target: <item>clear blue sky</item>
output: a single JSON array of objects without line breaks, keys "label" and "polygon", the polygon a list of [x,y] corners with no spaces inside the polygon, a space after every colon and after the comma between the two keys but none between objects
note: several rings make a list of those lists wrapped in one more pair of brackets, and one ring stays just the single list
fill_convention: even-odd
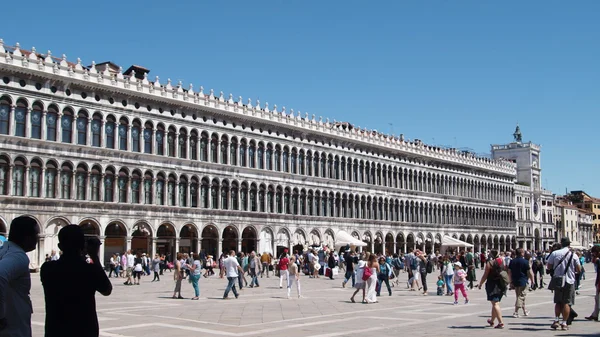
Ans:
[{"label": "clear blue sky", "polygon": [[600,181],[596,176],[600,160],[598,131],[600,127],[600,1],[361,1],[306,1],[110,1],[8,2],[3,4],[1,37],[10,45],[20,41],[22,48],[34,46],[40,51],[52,50],[55,55],[66,54],[71,61],[79,57],[87,64],[109,60],[126,67],[135,63],[150,68],[152,78],[157,75],[164,81],[169,78],[224,93],[287,107],[317,115],[388,133],[402,134],[411,139],[418,138],[427,143],[471,148],[477,152],[489,152],[489,144],[510,142],[517,121],[521,127],[524,139],[542,145],[542,184],[556,193],[564,193],[565,189],[584,189],[600,198]]}]

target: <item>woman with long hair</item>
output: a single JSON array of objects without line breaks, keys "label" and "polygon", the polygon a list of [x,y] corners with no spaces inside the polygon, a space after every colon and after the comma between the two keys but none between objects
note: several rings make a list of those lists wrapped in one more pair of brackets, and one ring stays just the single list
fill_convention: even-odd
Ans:
[{"label": "woman with long hair", "polygon": [[193,261],[192,265],[187,265],[188,269],[190,272],[190,278],[189,280],[193,287],[195,293],[195,297],[192,298],[192,300],[198,300],[200,291],[199,288],[199,281],[201,274],[201,263],[199,259],[198,254],[192,253],[191,258]]},{"label": "woman with long hair", "polygon": [[377,257],[374,253],[369,256],[368,262],[366,268],[369,268],[371,273],[370,277],[366,281],[366,286],[367,292],[365,300],[367,304],[373,303],[377,303],[376,290],[377,280],[377,276],[380,270],[379,264],[377,261]]},{"label": "woman with long hair", "polygon": [[490,257],[485,266],[485,272],[478,286],[480,290],[484,282],[487,295],[487,299],[491,302],[491,319],[486,320],[489,326],[494,326],[494,321],[497,320],[498,324],[494,327],[497,329],[503,329],[504,325],[500,305],[501,298],[506,294],[506,286],[501,284],[500,280],[501,278],[500,273],[502,270],[503,263],[502,258],[498,258],[498,250],[494,249],[490,251]]}]

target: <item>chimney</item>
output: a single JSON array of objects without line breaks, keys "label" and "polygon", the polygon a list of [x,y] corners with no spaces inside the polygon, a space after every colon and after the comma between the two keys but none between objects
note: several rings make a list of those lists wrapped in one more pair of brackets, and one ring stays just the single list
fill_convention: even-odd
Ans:
[{"label": "chimney", "polygon": [[131,65],[124,73],[124,75],[128,76],[133,72],[131,71],[135,71],[135,77],[140,80],[144,79],[144,76],[150,72],[150,70],[144,67],[137,65]]}]

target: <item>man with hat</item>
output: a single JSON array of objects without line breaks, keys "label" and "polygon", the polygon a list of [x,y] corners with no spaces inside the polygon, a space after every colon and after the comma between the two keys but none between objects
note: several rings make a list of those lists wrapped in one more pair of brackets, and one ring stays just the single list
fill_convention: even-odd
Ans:
[{"label": "man with hat", "polygon": [[[95,296],[96,290],[106,297],[112,293],[112,285],[102,267],[99,256],[100,241],[95,237],[87,240],[87,247],[82,229],[76,225],[69,225],[62,228],[58,233],[59,247],[63,253],[59,260],[45,263],[41,268],[40,277],[44,290],[46,305],[45,337],[99,337],[99,327],[96,311]],[[86,262],[85,253],[90,256],[90,263]]]},{"label": "man with hat", "polygon": [[[551,253],[547,260],[547,268],[553,270],[552,278],[550,282],[554,286],[555,319],[551,327],[555,330],[560,327],[563,330],[567,330],[569,324],[572,319],[570,316],[571,312],[571,307],[575,301],[575,274],[580,271],[581,267],[579,259],[570,248],[570,241],[568,237],[561,238],[561,249],[556,250]],[[561,324],[559,319],[562,313],[563,321]]]}]

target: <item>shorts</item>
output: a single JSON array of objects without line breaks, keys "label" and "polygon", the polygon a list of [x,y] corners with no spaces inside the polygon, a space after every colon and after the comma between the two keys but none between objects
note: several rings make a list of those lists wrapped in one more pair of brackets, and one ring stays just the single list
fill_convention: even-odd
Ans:
[{"label": "shorts", "polygon": [[554,291],[554,303],[557,304],[570,305],[574,305],[575,303],[575,288],[573,284],[571,284],[565,283],[564,287],[560,288],[557,287]]},{"label": "shorts", "polygon": [[518,308],[524,308],[525,304],[526,294],[526,286],[518,286],[520,287],[515,287],[516,298],[515,307]]},{"label": "shorts", "polygon": [[132,276],[132,272],[133,268],[131,267],[127,267],[126,270],[126,277],[130,277]]},{"label": "shorts", "polygon": [[415,281],[419,281],[420,273],[418,270],[412,270],[412,275]]},{"label": "shorts", "polygon": [[140,279],[142,274],[143,274],[143,271],[134,271],[133,274],[133,278],[135,278]]}]

